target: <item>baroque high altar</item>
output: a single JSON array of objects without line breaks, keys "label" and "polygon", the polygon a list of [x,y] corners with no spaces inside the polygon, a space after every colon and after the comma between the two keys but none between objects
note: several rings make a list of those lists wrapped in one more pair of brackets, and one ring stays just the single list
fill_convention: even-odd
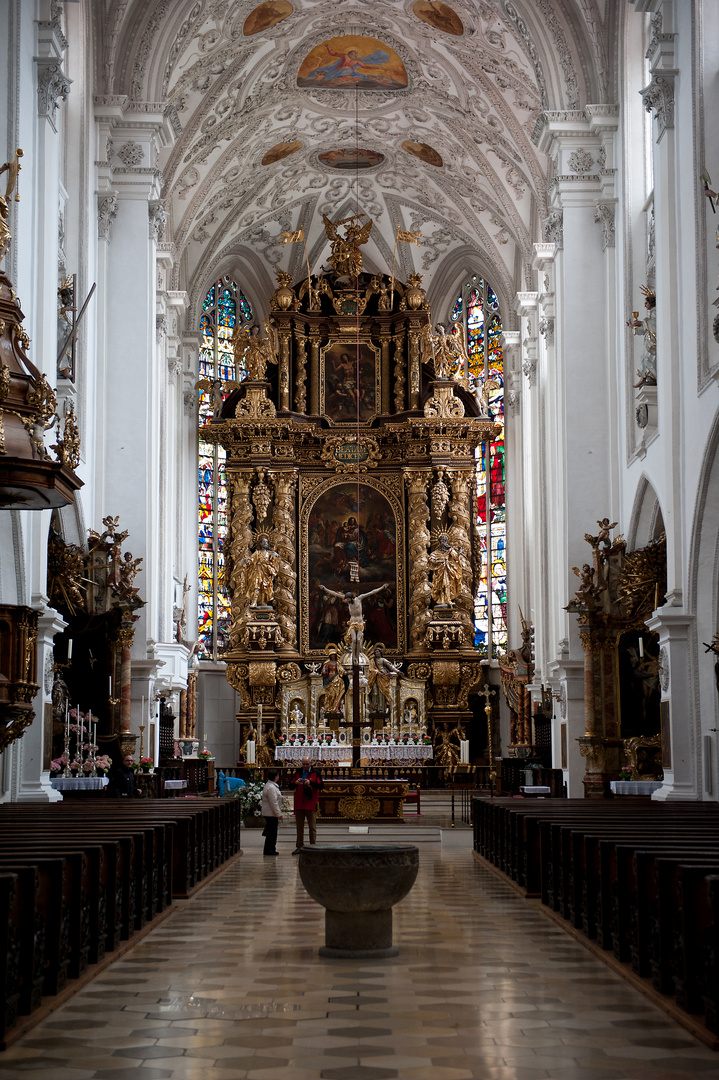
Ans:
[{"label": "baroque high altar", "polygon": [[[397,730],[407,716],[427,730],[439,749],[437,764],[464,733],[471,715],[468,698],[483,676],[474,642],[474,600],[480,579],[481,553],[476,530],[476,449],[482,441],[497,437],[501,427],[480,412],[480,404],[468,390],[466,353],[461,341],[433,325],[420,274],[411,275],[406,283],[362,273],[359,247],[369,229],[345,225],[345,238],[326,220],[332,243],[331,271],[292,285],[289,274],[279,273],[264,330],[238,331],[234,348],[248,375],[223,399],[217,387],[215,414],[202,431],[204,441],[220,443],[227,452],[228,524],[226,579],[232,614],[229,650],[223,654],[229,682],[240,693],[243,746],[260,714],[269,736],[260,752],[273,750],[273,733],[301,715],[308,729],[327,730],[352,722],[357,743],[360,724]],[[353,645],[361,661],[361,718],[353,719]]]}]

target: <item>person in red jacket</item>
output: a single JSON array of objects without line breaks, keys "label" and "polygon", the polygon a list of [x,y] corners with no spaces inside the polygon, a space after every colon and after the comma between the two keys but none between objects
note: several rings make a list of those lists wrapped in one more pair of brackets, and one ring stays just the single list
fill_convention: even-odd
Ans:
[{"label": "person in red jacket", "polygon": [[304,843],[304,824],[306,819],[309,830],[309,841],[313,846],[316,842],[316,814],[319,801],[319,792],[323,784],[321,777],[317,769],[311,765],[309,757],[305,756],[302,760],[301,768],[297,770],[291,779],[290,784],[294,790],[294,809],[296,825],[296,847],[292,854],[298,854]]}]

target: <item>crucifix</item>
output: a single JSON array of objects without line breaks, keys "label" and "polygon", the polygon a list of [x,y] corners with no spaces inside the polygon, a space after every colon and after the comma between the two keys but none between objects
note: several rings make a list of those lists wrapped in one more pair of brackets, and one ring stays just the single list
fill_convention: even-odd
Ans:
[{"label": "crucifix", "polygon": [[493,797],[494,783],[496,776],[496,771],[494,767],[492,732],[492,709],[491,698],[496,694],[495,690],[491,689],[487,682],[478,693],[485,699],[485,704],[484,709],[487,720],[488,744],[489,777],[490,787],[490,797]]}]

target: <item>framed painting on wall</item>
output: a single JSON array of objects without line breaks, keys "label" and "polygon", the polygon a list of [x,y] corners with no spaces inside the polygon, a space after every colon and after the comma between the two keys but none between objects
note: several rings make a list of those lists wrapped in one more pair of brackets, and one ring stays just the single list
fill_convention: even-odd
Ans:
[{"label": "framed painting on wall", "polygon": [[[320,584],[337,593],[365,594],[386,585],[391,587],[368,597],[363,603],[366,643],[383,643],[389,651],[404,651],[404,537],[402,504],[395,494],[378,479],[365,479],[358,485],[355,480],[337,477],[324,480],[303,503],[301,514],[301,549],[304,553],[301,569],[302,593],[301,615],[303,646],[312,651],[324,652],[332,645],[343,651],[343,640],[349,621],[348,604],[320,590]],[[359,581],[351,579],[351,564],[356,564]]]},{"label": "framed painting on wall", "polygon": [[320,410],[332,424],[367,424],[378,414],[380,403],[380,349],[367,339],[358,341],[332,340],[322,348],[320,356]]}]

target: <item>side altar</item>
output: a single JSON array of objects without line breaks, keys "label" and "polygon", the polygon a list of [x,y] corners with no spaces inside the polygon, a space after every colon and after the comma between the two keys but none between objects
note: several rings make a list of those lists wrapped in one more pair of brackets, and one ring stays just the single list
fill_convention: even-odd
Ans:
[{"label": "side altar", "polygon": [[476,525],[476,449],[501,431],[468,388],[468,358],[461,338],[433,324],[419,273],[404,282],[362,272],[361,244],[372,227],[326,222],[332,243],[331,271],[294,283],[286,272],[279,273],[264,328],[235,334],[237,365],[247,376],[217,394],[215,414],[202,430],[202,440],[225,447],[228,496],[226,583],[231,601],[230,647],[223,655],[228,680],[240,695],[241,746],[254,742],[258,766],[271,764],[281,735],[286,746],[293,733],[326,740],[343,734],[356,771],[367,743],[401,742],[405,736],[427,739],[437,764],[454,764],[471,717],[470,696],[484,678],[474,642],[474,601],[482,568]]}]

